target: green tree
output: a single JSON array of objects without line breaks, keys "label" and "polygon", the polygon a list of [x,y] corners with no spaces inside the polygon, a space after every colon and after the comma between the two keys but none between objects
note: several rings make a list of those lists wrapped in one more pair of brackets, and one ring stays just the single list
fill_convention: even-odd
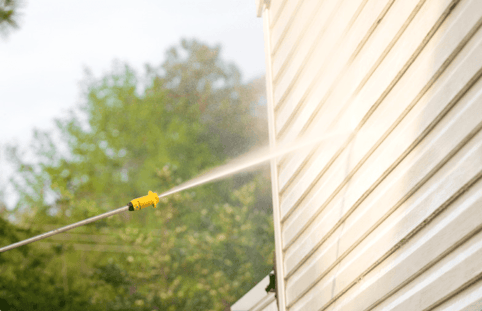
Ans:
[{"label": "green tree", "polygon": [[208,127],[202,140],[208,142],[211,150],[220,158],[237,156],[247,151],[251,147],[267,144],[268,135],[266,121],[265,109],[258,109],[259,101],[265,91],[264,78],[256,79],[244,85],[241,80],[241,74],[235,65],[227,63],[220,58],[221,48],[217,46],[213,48],[194,40],[182,40],[180,46],[169,49],[166,54],[166,60],[156,72],[160,72],[156,80],[165,86],[169,91],[170,96],[177,98],[186,98],[191,103],[199,106],[201,122]]},{"label": "green tree", "polygon": [[[17,310],[102,310],[90,302],[91,287],[79,282],[67,289],[63,287],[62,276],[55,270],[62,253],[62,249],[50,250],[41,250],[30,245],[0,254],[0,310],[6,311]],[[17,228],[0,217],[0,245],[7,245],[39,233],[35,231]]]},{"label": "green tree", "polygon": [[[212,48],[195,41],[182,41],[181,46],[169,50],[166,62],[158,68],[150,67],[147,75],[141,78],[127,65],[115,63],[112,72],[101,79],[88,76],[84,84],[84,104],[57,123],[62,141],[57,141],[48,133],[37,132],[30,150],[35,156],[35,162],[27,162],[18,149],[12,148],[10,153],[19,171],[14,183],[20,196],[14,215],[20,225],[39,230],[46,224],[58,226],[74,222],[124,205],[133,198],[144,194],[150,189],[162,192],[266,140],[266,131],[257,112],[261,90],[260,80],[244,85],[236,68],[223,62],[219,55],[219,47]],[[224,310],[270,271],[272,265],[273,233],[270,206],[262,206],[270,195],[266,174],[247,174],[242,177],[189,190],[162,199],[158,208],[115,216],[82,228],[85,237],[94,237],[92,243],[99,244],[102,230],[111,230],[117,245],[132,247],[122,253],[90,252],[81,256],[78,245],[73,242],[52,243],[62,254],[52,253],[52,262],[68,261],[68,276],[63,278],[63,288],[91,288],[87,293],[89,303],[111,310]],[[51,275],[62,275],[55,266],[49,266]]]},{"label": "green tree", "polygon": [[18,28],[19,9],[19,5],[20,1],[18,0],[0,0],[0,34],[4,36],[8,35],[12,30]]}]

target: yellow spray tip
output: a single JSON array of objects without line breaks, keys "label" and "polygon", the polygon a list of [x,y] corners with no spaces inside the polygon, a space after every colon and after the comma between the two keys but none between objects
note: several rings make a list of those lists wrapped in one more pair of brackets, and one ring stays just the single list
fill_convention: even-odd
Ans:
[{"label": "yellow spray tip", "polygon": [[159,198],[156,192],[149,191],[147,196],[145,196],[138,198],[134,199],[128,203],[129,211],[136,211],[151,205],[155,208],[156,208],[156,204],[159,202]]}]

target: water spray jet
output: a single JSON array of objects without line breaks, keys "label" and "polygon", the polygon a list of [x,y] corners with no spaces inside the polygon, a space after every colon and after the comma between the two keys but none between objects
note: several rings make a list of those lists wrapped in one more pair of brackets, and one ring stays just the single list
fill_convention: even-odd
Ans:
[{"label": "water spray jet", "polygon": [[241,156],[224,165],[219,166],[203,174],[160,194],[149,191],[148,195],[134,199],[126,206],[65,226],[0,248],[0,253],[34,242],[44,239],[49,237],[96,221],[117,214],[128,211],[136,211],[151,205],[155,208],[160,198],[164,197],[192,188],[224,178],[257,166],[263,163],[303,148],[311,147],[324,141],[345,135],[349,135],[353,131],[346,131],[342,132],[337,132],[317,137],[308,137],[300,139],[296,143],[267,148]]}]

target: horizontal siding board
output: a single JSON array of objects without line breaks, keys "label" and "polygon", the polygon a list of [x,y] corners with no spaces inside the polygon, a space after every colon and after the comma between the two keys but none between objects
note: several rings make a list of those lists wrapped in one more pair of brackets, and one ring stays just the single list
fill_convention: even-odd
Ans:
[{"label": "horizontal siding board", "polygon": [[415,310],[421,310],[428,309],[440,300],[456,291],[468,281],[472,279],[481,278],[482,274],[482,235],[481,231],[456,251],[444,258],[432,268],[419,277],[419,279],[411,283],[374,310],[378,310],[387,309],[396,311]]},{"label": "horizontal siding board", "polygon": [[[313,52],[316,45],[322,40],[325,33],[329,27],[331,19],[330,16],[336,14],[340,4],[338,0],[325,0],[321,2],[321,6],[317,15],[306,34],[302,39],[289,59],[283,60],[283,68],[279,68],[278,75],[273,79],[273,84],[277,85],[280,80],[282,75],[285,75],[288,68],[292,70],[301,70],[302,66]],[[275,100],[274,102],[276,111],[282,106],[281,101]],[[318,60],[323,56],[317,56]],[[291,72],[292,75],[297,73],[295,72]]]},{"label": "horizontal siding board", "polygon": [[[320,300],[315,297],[310,301],[304,304],[303,309],[293,308],[290,310],[383,310],[429,310],[431,306],[441,302],[449,295],[459,290],[467,283],[473,282],[473,280],[481,277],[480,247],[480,240],[482,234],[479,230],[477,235],[472,237],[470,240],[458,248],[452,253],[445,257],[435,265],[448,261],[445,267],[442,267],[441,271],[427,271],[434,273],[428,277],[423,275],[419,276],[409,284],[420,286],[412,291],[412,297],[401,297],[407,301],[401,302],[395,302],[400,304],[398,306],[387,306],[384,304],[378,307],[363,309],[365,299],[376,299],[376,297],[364,296],[355,303],[345,308],[324,308],[320,308]],[[476,252],[463,249],[467,244],[470,246],[477,245]],[[414,262],[414,267],[407,266],[407,268],[412,268],[405,273],[409,273],[415,268],[420,268],[419,262]],[[460,251],[459,262],[455,261],[452,256]],[[396,276],[403,275],[404,271],[397,271]],[[420,299],[422,295],[427,295],[427,299]],[[387,281],[386,283],[391,287],[393,282]],[[384,289],[379,287],[379,292],[383,293]],[[426,258],[416,258],[423,262]],[[462,268],[466,264],[468,269]],[[442,242],[439,246],[445,246]],[[447,260],[447,258],[452,259],[452,261]]]},{"label": "horizontal siding board", "polygon": [[[315,219],[312,226],[302,234],[297,244],[286,252],[286,272],[290,273],[294,266],[318,244],[323,240],[324,236],[335,223],[339,221],[348,210],[375,185],[375,181],[380,178],[391,165],[394,160],[400,158],[424,133],[440,115],[444,113],[465,90],[469,83],[480,75],[478,68],[482,67],[482,33],[479,32],[478,36],[472,41],[447,70],[444,75],[439,78],[431,91],[426,94],[426,98],[422,98],[421,102],[411,110],[400,124],[380,146],[352,178],[349,189],[343,188],[337,196]],[[373,121],[384,119],[386,117],[374,115]],[[291,226],[295,228],[300,225],[295,223]],[[480,83],[474,89],[482,87]]]},{"label": "horizontal siding board", "polygon": [[[281,164],[278,170],[279,174],[278,177],[278,181],[280,189],[280,195],[283,195],[287,188],[288,183],[291,183],[292,179],[294,178],[296,173],[300,170],[300,166],[302,162],[298,160],[309,158],[307,157],[317,149],[312,147],[313,148],[306,149],[296,153],[296,155],[292,157],[283,157],[284,160]],[[334,141],[330,141],[328,142],[330,146],[337,145],[341,141],[338,140]],[[327,148],[327,144],[323,144],[324,148]],[[332,152],[336,152],[336,146],[334,151]],[[327,155],[329,151],[324,154]],[[334,149],[333,147],[329,149]]]},{"label": "horizontal siding board", "polygon": [[[323,21],[322,28],[313,30],[316,35],[311,42],[305,42],[314,44],[312,45],[302,46],[297,52],[289,63],[286,69],[280,79],[274,83],[274,102],[279,103],[283,100],[287,93],[291,90],[302,70],[306,73],[303,77],[309,80],[309,76],[314,76],[318,70],[318,66],[322,64],[312,59],[326,59],[329,54],[340,40],[346,28],[350,26],[352,15],[356,12],[357,6],[362,0],[355,0],[351,1],[343,0],[339,1],[331,1],[328,3],[333,3],[332,10],[323,12],[326,17]],[[296,87],[303,87],[303,81],[299,80]],[[329,27],[330,31],[326,31]]]},{"label": "horizontal siding board", "polygon": [[[435,211],[443,207],[446,201],[458,194],[465,184],[473,182],[474,178],[480,178],[482,170],[482,133],[480,132],[471,139],[454,157],[411,197],[395,210],[386,211],[391,204],[377,205],[385,207],[378,212],[386,213],[384,222],[377,226],[372,232],[346,256],[340,256],[336,268],[324,273],[323,268],[334,266],[328,262],[320,261],[317,257],[311,264],[307,262],[306,268],[299,277],[287,282],[287,301],[289,306],[297,301],[306,308],[305,299],[297,300],[308,289],[317,293],[316,297],[311,300],[310,305],[322,306],[351,282],[357,279],[367,269],[375,263],[405,238]],[[366,224],[359,220],[357,224],[364,233],[371,224]],[[317,276],[323,276],[320,283],[316,280]],[[316,286],[312,287],[313,281],[317,282]],[[335,249],[336,252],[342,253],[344,251]],[[389,197],[386,202],[391,202]],[[336,283],[332,282],[336,279]],[[307,308],[311,310],[317,309]]]},{"label": "horizontal siding board", "polygon": [[[358,55],[360,49],[371,36],[374,31],[386,31],[382,40],[390,41],[392,36],[390,33],[390,29],[398,27],[398,20],[392,21],[386,25],[379,22],[393,2],[388,0],[378,1],[372,0],[361,4],[362,9],[359,14],[354,15],[355,19],[353,24],[349,24],[345,34],[339,38],[335,38],[337,41],[332,51],[328,51],[324,45],[319,45],[317,50],[315,51],[313,60],[305,65],[311,69],[307,70],[301,72],[296,85],[287,95],[285,103],[277,114],[277,131],[280,139],[289,141],[293,137],[292,130],[284,136],[282,132],[285,128],[289,120],[297,117],[298,123],[305,123],[316,109],[322,104],[323,94],[328,93],[335,82],[339,82],[339,78]],[[307,94],[313,91],[315,83],[318,95],[319,96],[307,98]],[[370,51],[370,57],[375,57],[384,51],[380,50],[375,49]],[[365,59],[361,64],[366,67],[370,65],[370,59]],[[399,14],[399,20],[403,20],[404,15],[403,9]],[[361,68],[354,73],[359,74],[366,71]],[[300,116],[296,116],[297,109],[300,109]],[[409,0],[408,3],[417,2],[420,0]],[[311,70],[312,67],[317,70]]]},{"label": "horizontal siding board", "polygon": [[[350,236],[352,241],[362,235],[361,227],[368,228],[379,220],[377,206],[391,206],[396,202],[403,199],[415,187],[423,180],[424,176],[436,168],[440,161],[450,155],[455,146],[482,121],[482,94],[478,93],[476,98],[469,101],[469,105],[458,105],[440,125],[422,142],[376,189],[355,211],[347,220],[343,229],[344,240],[333,234],[315,254],[304,264],[304,268],[293,276],[294,280],[301,274],[311,277],[315,277],[320,274],[307,270],[307,266],[313,266],[318,261],[322,260],[327,250],[337,246],[340,255],[352,244],[346,237]],[[298,288],[307,283],[302,281]],[[327,253],[328,256],[334,253]]]},{"label": "horizontal siding board", "polygon": [[[356,96],[366,81],[384,58],[396,41],[393,37],[402,30],[403,25],[408,22],[407,19],[416,7],[419,1],[397,1],[387,13],[387,19],[382,19],[380,27],[377,27],[355,59],[344,76],[337,80],[338,83],[330,88],[329,77],[323,76],[313,89],[313,94],[309,95],[308,102],[312,103],[297,117],[283,141],[290,141],[297,137],[306,124],[321,101],[324,105],[318,113],[314,126],[310,128],[309,133],[321,133],[330,129],[351,126],[357,122],[357,118],[351,118],[345,107],[358,103],[368,110],[371,106],[367,106],[368,102],[365,98]],[[393,52],[400,57],[405,54],[409,59],[416,47],[409,47],[402,43],[398,49]],[[421,28],[416,36],[412,37],[408,35],[404,37],[405,41],[422,42],[424,35],[430,30]],[[296,155],[287,162],[289,166],[294,166],[298,168],[303,165],[306,158]],[[293,178],[286,178],[280,181],[283,188],[289,184],[285,181]],[[392,22],[392,15],[399,16],[396,20]],[[425,23],[420,16],[418,23]],[[345,118],[340,119],[340,114],[345,114]],[[432,6],[436,6],[435,1],[431,1]],[[283,166],[280,172],[280,178],[283,173]],[[323,98],[328,92],[329,98]],[[415,29],[418,24],[410,28]],[[427,9],[433,8],[429,5]],[[377,19],[373,18],[375,24]],[[380,86],[380,91],[384,90]]]},{"label": "horizontal siding board", "polygon": [[[302,178],[298,179],[293,188],[289,189],[286,193],[281,196],[281,207],[282,217],[285,217],[292,207],[293,209],[299,200],[303,199],[304,190],[309,188],[320,173],[323,167],[323,166],[318,163],[324,160],[328,162],[332,157],[336,156],[337,161],[324,173],[321,179],[318,183],[319,189],[323,189],[323,193],[331,193],[330,190],[335,190],[336,186],[343,181],[349,172],[346,167],[346,164],[351,156],[349,152],[342,152],[341,154],[337,154],[338,150],[334,149],[345,142],[341,141],[335,143],[326,153],[320,154],[314,159],[318,162],[309,163],[304,170]],[[292,238],[285,237],[286,243],[290,242]],[[286,226],[290,226],[291,222],[287,222]]]},{"label": "horizontal siding board", "polygon": [[[451,42],[450,32],[455,29],[459,31],[468,25],[470,27],[471,23],[465,23],[465,19],[459,16],[448,22],[461,27],[442,27],[442,34],[435,38],[415,61],[415,65],[411,67],[406,66],[409,72],[404,75],[400,75],[400,79],[389,92],[384,92],[373,87],[363,95],[357,105],[353,106],[355,110],[352,115],[363,121],[358,126],[363,125],[356,139],[364,144],[355,144],[356,149],[353,153],[352,167],[360,166],[360,159],[366,160],[366,151],[374,152],[372,146],[380,144],[377,140],[389,134],[394,125],[394,121],[401,122],[401,117],[396,121],[397,114],[391,110],[397,110],[405,114],[410,111],[403,110],[410,104],[410,100],[400,101],[412,93],[414,97],[418,93],[426,91],[425,87],[438,78],[419,69],[430,67],[427,63],[432,65],[432,74],[441,75],[440,68],[448,65],[447,61],[457,55],[457,41]],[[301,198],[305,197],[304,202],[294,212],[286,222],[287,227],[303,214],[301,219],[310,220],[320,205],[309,202],[318,194],[325,198],[316,198],[317,202],[323,202],[329,197],[334,195],[330,192],[325,192],[320,186],[315,186],[315,190],[310,194],[306,195],[313,185],[307,188],[297,187],[298,181],[305,179],[303,174],[299,174],[291,187],[290,192],[286,192],[285,197],[294,196],[281,204],[282,210],[286,210],[297,206]],[[383,99],[388,99],[380,102],[381,106],[376,110],[366,103],[376,101],[377,94]],[[388,75],[396,76],[397,72],[390,72],[391,66],[387,65],[383,70]],[[305,171],[313,170],[317,167],[323,167],[318,163],[314,162],[315,167],[306,167]],[[418,80],[418,84],[414,83],[413,75],[418,76],[426,82]],[[334,167],[338,167],[337,162],[341,162],[341,159],[334,159]],[[446,48],[442,53],[437,49],[442,46]],[[346,114],[341,116],[350,120],[350,114]],[[290,238],[285,237],[285,244],[289,244]],[[347,153],[351,150],[345,148],[342,153]],[[438,57],[435,64],[433,59],[436,54]],[[293,227],[303,228],[299,223]],[[315,156],[323,152],[320,149]],[[371,126],[365,126],[367,121]],[[388,110],[389,114],[382,114]],[[403,57],[410,58],[409,54]],[[374,112],[376,117],[371,117]],[[470,28],[464,30],[469,32]],[[308,182],[304,180],[304,185]],[[338,191],[342,188],[338,187]],[[448,42],[453,44],[446,44]]]},{"label": "horizontal siding board", "polygon": [[[310,165],[305,162],[309,162],[312,157],[312,153],[313,153],[318,149],[323,149],[325,155],[327,151],[326,147],[329,143],[330,147],[330,151],[334,146],[341,147],[348,136],[346,135],[344,136],[336,137],[327,141],[327,142],[316,146],[315,148],[308,149],[298,153],[294,156],[287,156],[280,166],[279,170],[279,174],[280,194],[283,195],[289,187],[288,187],[296,177],[298,172],[301,168],[301,166]],[[326,114],[325,117],[329,118],[329,114]],[[337,115],[332,114],[333,118]],[[335,149],[333,154],[337,153]],[[319,133],[323,133],[321,130]]]},{"label": "horizontal siding board", "polygon": [[[308,156],[308,154],[313,152],[319,148],[323,149],[323,156],[327,161],[335,155],[339,150],[342,146],[348,137],[352,133],[349,131],[340,132],[342,131],[338,132],[332,133],[331,132],[332,136],[323,141],[316,145],[316,149],[311,146],[301,150],[296,153],[300,156]],[[279,175],[279,179],[286,183],[285,177],[290,174],[294,174],[298,168],[294,165],[288,165],[284,167],[282,175]],[[308,162],[304,164],[308,167],[312,166],[312,164],[309,160]],[[284,190],[280,191],[280,196],[284,197]],[[316,160],[315,158],[311,157],[312,161]],[[319,172],[312,172],[315,174],[319,174]]]},{"label": "horizontal siding board", "polygon": [[[384,245],[393,242],[392,234],[396,240],[405,240],[411,235],[406,233],[416,227],[418,223],[421,226],[435,206],[431,202],[427,202],[426,198],[424,204],[416,205],[412,208],[403,210],[403,207],[399,210],[382,225],[373,232],[372,236],[365,240],[364,244],[370,243],[371,247],[365,247],[365,254],[361,251],[356,253],[354,252],[349,256],[360,259],[355,263],[353,261],[338,270],[337,281],[335,291],[337,294],[342,291],[344,287],[348,287],[348,283],[356,280],[353,276],[351,280],[350,273],[357,273],[362,270],[359,266],[369,267],[374,264],[383,256],[378,252],[379,246],[376,244]],[[411,257],[402,270],[405,276],[409,276],[411,272],[415,273],[417,270],[415,266],[419,265],[415,259]],[[455,192],[458,188],[453,186],[449,181],[445,180],[445,187],[434,187],[437,191],[442,190],[446,190],[450,193]],[[431,246],[437,246],[440,248],[448,248],[450,239],[441,238]],[[480,220],[480,201],[476,201],[471,218],[475,217]],[[435,250],[431,250],[428,243],[421,252],[426,252],[430,250],[430,255],[425,254],[425,259],[434,255],[439,249]],[[469,225],[463,222],[468,219],[464,218],[461,223],[455,224],[445,231],[449,235],[451,230],[456,229],[460,224]],[[397,214],[403,214],[403,219],[398,215],[400,220],[394,225],[390,223]],[[480,230],[480,221],[476,220],[473,229]],[[441,196],[429,190],[425,195],[428,196]],[[388,279],[387,281],[392,285],[396,279]],[[382,291],[378,289],[377,294],[381,296]],[[387,231],[387,226],[393,226]],[[460,229],[461,232],[468,228]],[[393,248],[397,244],[391,244]],[[423,266],[418,267],[420,270]],[[452,235],[456,235],[453,231]]]},{"label": "horizontal siding board", "polygon": [[[377,25],[377,21],[380,17],[376,15],[394,0],[365,0],[353,5],[353,9],[348,12],[345,24],[336,25],[332,27],[339,27],[338,33],[332,36],[322,37],[327,43],[320,43],[314,47],[314,51],[306,61],[302,68],[297,71],[289,84],[289,88],[279,99],[283,102],[277,114],[277,134],[280,140],[289,141],[294,138],[291,132],[285,133],[287,127],[298,114],[309,117],[320,104],[321,98],[307,98],[307,94],[311,92],[316,81],[323,80],[316,84],[324,91],[328,90],[333,83],[338,80],[339,76],[350,63],[359,50],[370,36]],[[280,86],[283,87],[283,80],[292,79],[283,77],[280,81]],[[358,10],[354,10],[358,4]],[[351,19],[347,19],[351,14]]]},{"label": "horizontal siding board", "polygon": [[[323,77],[316,82],[316,85],[308,95],[306,101],[319,103],[314,112],[302,113],[294,117],[294,121],[290,126],[289,131],[291,136],[300,134],[306,131],[313,132],[323,131],[329,128],[336,126],[334,122],[340,118],[336,116],[329,119],[322,117],[325,115],[341,114],[346,113],[346,108],[352,101],[359,101],[358,94],[366,82],[392,48],[398,37],[397,31],[401,33],[406,25],[410,20],[405,19],[409,13],[414,14],[417,10],[416,3],[407,2],[396,2],[389,11],[386,18],[382,19],[382,24],[378,27],[360,52],[356,54],[355,60],[350,65],[339,79],[337,79],[335,84],[331,85]],[[391,15],[396,15],[400,17],[394,20]],[[398,7],[399,3],[405,4],[405,7]],[[401,52],[392,52],[392,54],[398,55]],[[421,33],[424,34],[424,29],[420,29]],[[327,122],[320,122],[323,118]],[[411,41],[417,41],[416,37]],[[410,12],[408,9],[414,9]]]},{"label": "horizontal siding board", "polygon": [[272,60],[272,68],[273,80],[277,81],[281,72],[281,68],[291,59],[294,52],[304,40],[304,36],[309,34],[308,29],[313,29],[318,21],[314,18],[320,15],[320,10],[327,0],[304,0],[301,4],[301,6],[297,14],[294,18],[292,25],[288,30],[283,40],[280,42],[279,47],[276,51],[273,51]]},{"label": "horizontal siding board", "polygon": [[270,0],[269,9],[268,11],[270,24],[270,28],[274,28],[277,21],[283,8],[289,0]]},{"label": "horizontal siding board", "polygon": [[275,27],[272,28],[271,33],[271,48],[272,54],[275,54],[277,49],[279,45],[282,41],[291,27],[294,20],[301,5],[305,0],[289,0],[284,6],[281,12],[278,20]]},{"label": "horizontal siding board", "polygon": [[451,204],[411,238],[406,240],[406,244],[401,244],[392,254],[363,276],[363,283],[357,283],[350,289],[327,310],[331,311],[370,309],[413,280],[449,253],[453,251],[476,233],[482,229],[479,219],[481,211],[480,206],[482,202],[482,181],[480,180]]},{"label": "horizontal siding board", "polygon": [[482,280],[480,280],[473,284],[465,290],[433,309],[433,311],[473,311],[482,310]]},{"label": "horizontal siding board", "polygon": [[[337,89],[334,92],[330,99],[324,99],[329,102],[323,105],[323,109],[319,111],[315,118],[316,122],[309,130],[309,132],[316,133],[324,132],[327,128],[340,127],[335,121],[339,123],[336,114],[342,113],[347,114],[345,107],[357,102],[362,105],[368,100],[358,93],[372,73],[378,67],[380,62],[385,59],[385,55],[389,50],[391,55],[403,60],[401,56],[405,55],[410,59],[416,46],[410,46],[422,42],[430,28],[426,29],[429,25],[432,17],[441,11],[437,8],[438,2],[431,1],[419,15],[417,25],[411,27],[410,34],[405,34],[399,44],[395,47],[395,51],[391,51],[394,42],[387,43],[392,39],[393,33],[386,32],[392,23],[388,17],[387,21],[388,25],[383,25],[384,27],[377,28],[376,32],[367,43],[367,49],[366,53],[360,53],[360,57],[352,64],[346,78],[341,79]],[[303,127],[307,126],[308,119],[313,116],[309,113],[305,116],[302,114],[297,118],[287,134],[290,137],[282,138],[289,141],[298,136]],[[326,83],[322,83],[314,88],[314,94],[310,95],[315,101],[319,101]],[[383,81],[391,82],[390,77],[391,74],[379,69],[378,71],[382,71]],[[373,55],[380,55],[368,71],[365,66],[371,64],[370,60]],[[400,8],[395,4],[408,2],[395,2],[393,10],[388,13],[397,14]],[[434,11],[429,17],[423,14],[434,6]],[[390,66],[395,65],[385,60],[385,66],[390,70]],[[301,165],[304,159],[297,157],[297,165]],[[345,122],[352,125],[356,120],[347,119]],[[377,50],[385,45],[382,44],[388,44],[386,48],[387,51]],[[383,92],[384,88],[378,85],[378,89]],[[355,94],[347,90],[355,90]],[[396,71],[391,70],[391,72],[398,73]],[[331,117],[326,119],[325,115]],[[366,76],[360,76],[361,73]]]},{"label": "horizontal siding board", "polygon": [[[281,230],[276,251],[280,254],[279,278],[282,282],[281,306],[287,310],[462,310],[482,303],[482,0],[272,0],[267,14],[270,19],[270,56],[273,80],[272,135],[279,145],[292,143],[303,136],[322,135],[353,128],[352,132],[279,158],[276,179],[281,219],[275,219]],[[253,310],[276,310],[275,300],[266,296]]]}]

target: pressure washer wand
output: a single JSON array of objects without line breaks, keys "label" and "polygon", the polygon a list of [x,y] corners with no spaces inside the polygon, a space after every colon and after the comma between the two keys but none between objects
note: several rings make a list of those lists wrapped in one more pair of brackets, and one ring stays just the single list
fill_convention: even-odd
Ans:
[{"label": "pressure washer wand", "polygon": [[142,197],[134,199],[126,206],[95,216],[89,218],[54,230],[47,232],[25,240],[0,248],[0,253],[34,242],[40,240],[44,239],[49,237],[72,229],[81,226],[88,224],[107,217],[127,211],[136,211],[148,206],[152,205],[156,208],[156,205],[159,201],[159,197],[155,192],[149,191],[147,196]]},{"label": "pressure washer wand", "polygon": [[281,146],[276,149],[265,151],[257,155],[256,153],[253,161],[253,155],[246,161],[239,161],[219,167],[172,189],[160,194],[149,191],[147,196],[142,197],[132,200],[128,205],[106,213],[77,222],[19,242],[0,248],[0,253],[24,245],[49,237],[92,222],[126,211],[136,211],[151,205],[155,208],[160,198],[222,178],[229,176],[272,159],[286,154],[298,149],[314,145],[323,141],[335,138],[341,135],[352,135],[352,128],[348,131],[336,132],[314,137],[302,139],[298,142],[290,146]]}]

